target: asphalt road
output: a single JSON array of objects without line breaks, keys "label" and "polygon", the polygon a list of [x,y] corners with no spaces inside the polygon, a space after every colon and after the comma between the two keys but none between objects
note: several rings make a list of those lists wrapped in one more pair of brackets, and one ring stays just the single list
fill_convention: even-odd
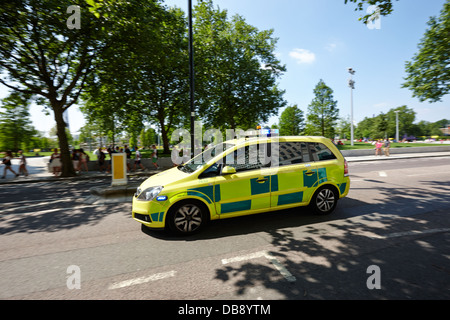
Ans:
[{"label": "asphalt road", "polygon": [[85,202],[90,187],[109,183],[108,179],[2,185],[0,195],[0,299],[217,299],[221,300],[338,299],[450,299],[450,160],[450,156],[386,161],[350,162],[351,189],[348,197],[341,200],[336,211],[330,216],[316,216],[305,209],[289,210],[213,222],[200,234],[187,238],[175,238],[163,232],[146,231],[130,217],[131,203],[89,204]]}]

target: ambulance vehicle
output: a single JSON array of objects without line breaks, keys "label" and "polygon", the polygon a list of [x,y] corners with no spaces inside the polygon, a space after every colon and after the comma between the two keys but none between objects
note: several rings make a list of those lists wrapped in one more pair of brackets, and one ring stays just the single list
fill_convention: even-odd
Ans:
[{"label": "ambulance vehicle", "polygon": [[350,184],[347,162],[331,140],[323,137],[302,136],[276,137],[230,140],[206,150],[183,165],[161,172],[150,177],[139,186],[133,198],[132,217],[147,227],[158,229],[166,228],[176,233],[185,235],[195,233],[205,227],[209,221],[303,206],[309,206],[316,214],[328,214],[334,211],[340,199],[348,195]]}]

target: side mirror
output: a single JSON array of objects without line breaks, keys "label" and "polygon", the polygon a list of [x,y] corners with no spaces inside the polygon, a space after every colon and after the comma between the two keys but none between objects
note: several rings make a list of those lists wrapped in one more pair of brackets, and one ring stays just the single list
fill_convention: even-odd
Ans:
[{"label": "side mirror", "polygon": [[233,167],[229,166],[225,166],[222,170],[222,173],[223,175],[228,174],[232,174],[236,173],[236,169]]}]

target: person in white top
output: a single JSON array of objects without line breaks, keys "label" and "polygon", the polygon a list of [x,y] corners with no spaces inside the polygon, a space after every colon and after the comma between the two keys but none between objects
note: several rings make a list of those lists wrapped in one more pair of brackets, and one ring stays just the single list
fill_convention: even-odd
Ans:
[{"label": "person in white top", "polygon": [[140,166],[142,170],[144,170],[146,169],[141,162],[142,155],[141,154],[138,148],[135,153],[135,159],[133,169],[134,172],[136,170],[136,166],[138,165]]},{"label": "person in white top", "polygon": [[22,150],[19,150],[19,157],[20,161],[19,166],[19,174],[23,174],[22,173],[26,176],[28,176],[28,171],[26,167],[26,157],[24,155]]}]

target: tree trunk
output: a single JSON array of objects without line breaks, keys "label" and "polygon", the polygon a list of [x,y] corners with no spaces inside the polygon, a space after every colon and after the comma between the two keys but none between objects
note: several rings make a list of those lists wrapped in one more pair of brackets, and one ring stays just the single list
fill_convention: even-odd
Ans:
[{"label": "tree trunk", "polygon": [[164,122],[162,121],[160,121],[161,134],[162,138],[163,146],[164,149],[163,153],[166,154],[170,154],[170,152],[169,139],[167,135],[167,131],[164,125]]},{"label": "tree trunk", "polygon": [[57,135],[58,137],[60,150],[62,167],[61,170],[61,177],[67,177],[74,176],[76,175],[74,170],[69,148],[68,141],[65,129],[66,128],[66,124],[63,118],[63,110],[59,102],[52,102],[52,108],[54,112],[54,117],[56,122],[57,130]]}]

